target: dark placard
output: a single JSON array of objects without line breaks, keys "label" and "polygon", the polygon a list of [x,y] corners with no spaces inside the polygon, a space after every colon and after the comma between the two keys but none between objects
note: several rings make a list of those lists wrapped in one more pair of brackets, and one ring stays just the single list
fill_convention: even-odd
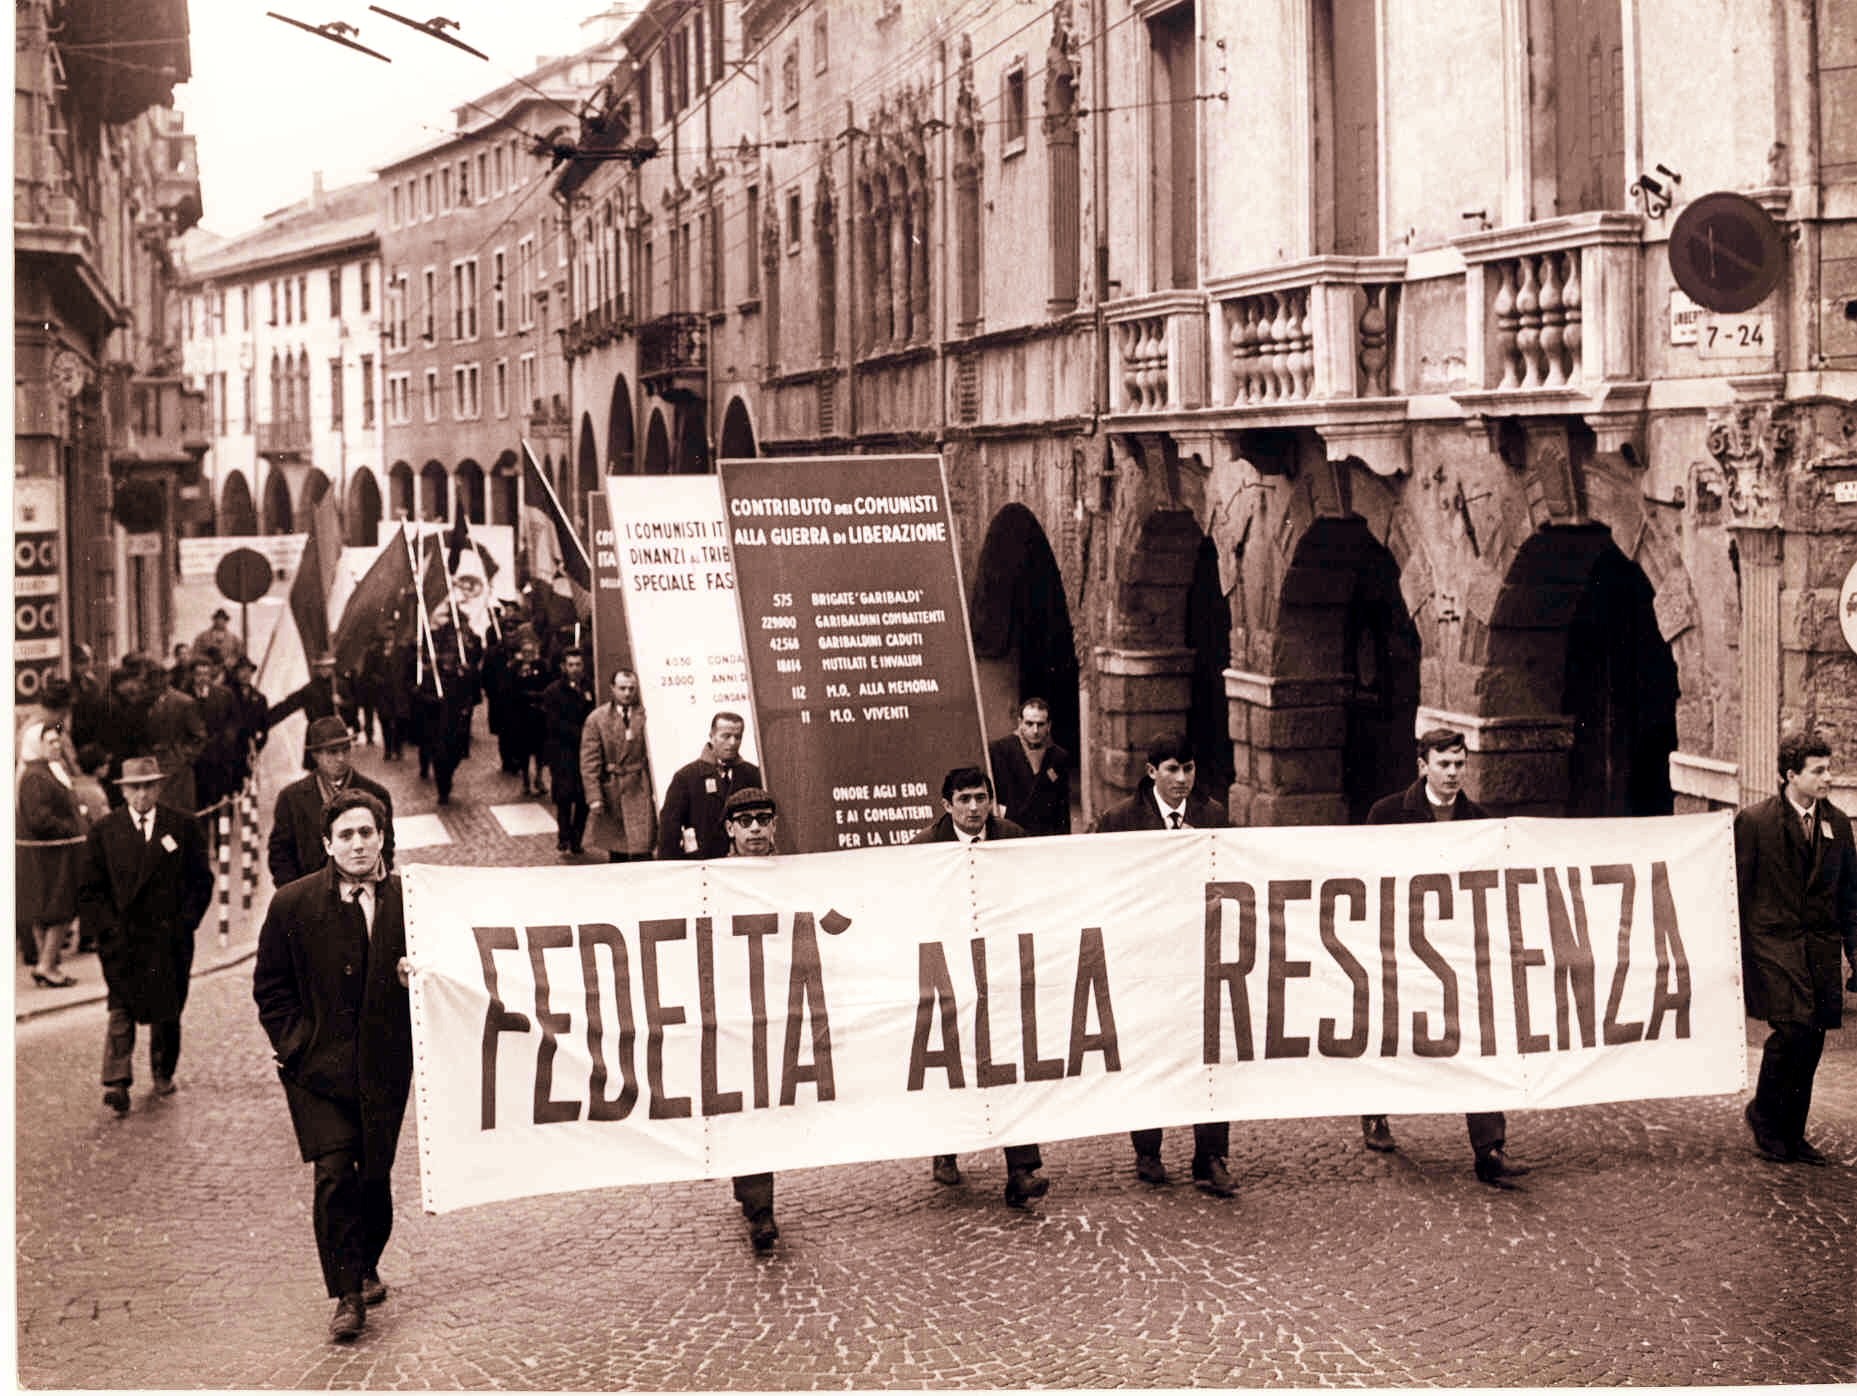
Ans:
[{"label": "dark placard", "polygon": [[616,552],[616,539],[609,502],[603,490],[588,493],[590,529],[594,542],[592,562],[592,634],[593,644],[591,681],[597,698],[606,699],[613,670],[633,664],[624,606],[620,568]]},{"label": "dark placard", "polygon": [[763,776],[779,803],[782,851],[810,852],[906,842],[940,813],[941,776],[953,765],[986,765],[970,637],[941,461],[935,456],[728,459],[719,463],[761,742]]}]

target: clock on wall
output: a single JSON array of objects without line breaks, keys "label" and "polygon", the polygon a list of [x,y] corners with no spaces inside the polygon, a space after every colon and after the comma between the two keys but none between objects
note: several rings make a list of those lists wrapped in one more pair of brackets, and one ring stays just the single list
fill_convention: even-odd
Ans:
[{"label": "clock on wall", "polygon": [[66,346],[58,350],[53,356],[50,367],[50,380],[57,391],[67,399],[73,397],[85,387],[89,378],[88,370],[82,356]]},{"label": "clock on wall", "polygon": [[1773,291],[1785,266],[1782,233],[1770,215],[1757,202],[1738,193],[1720,191],[1704,195],[1688,205],[1672,227],[1668,250],[1671,270],[1679,287],[1703,308],[1720,313],[1739,313],[1755,307]]}]

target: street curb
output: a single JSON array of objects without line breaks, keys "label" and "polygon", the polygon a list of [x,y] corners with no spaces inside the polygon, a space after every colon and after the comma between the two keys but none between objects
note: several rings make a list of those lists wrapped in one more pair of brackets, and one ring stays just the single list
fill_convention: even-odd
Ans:
[{"label": "street curb", "polygon": [[[61,1003],[34,1008],[16,1009],[14,1020],[16,1024],[50,1017],[90,1005],[107,1002],[107,990],[76,997]],[[203,978],[244,963],[255,957],[256,949],[255,944],[226,959],[195,970],[190,975],[190,980]]]}]

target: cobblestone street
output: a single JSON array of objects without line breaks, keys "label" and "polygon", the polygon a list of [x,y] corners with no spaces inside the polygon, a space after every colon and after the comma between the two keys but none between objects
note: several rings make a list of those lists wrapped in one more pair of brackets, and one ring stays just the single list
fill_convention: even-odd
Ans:
[{"label": "cobblestone street", "polygon": [[[196,978],[175,1097],[152,1099],[140,1048],[132,1113],[118,1121],[99,1102],[102,1004],[81,1002],[17,1025],[17,1340],[20,1383],[32,1387],[152,1387],[590,1389],[1849,1382],[1857,1378],[1857,1288],[1848,1244],[1857,1230],[1857,1056],[1850,1027],[1834,1036],[1819,1074],[1813,1133],[1834,1167],[1772,1166],[1753,1152],[1735,1096],[1511,1114],[1510,1154],[1536,1170],[1510,1193],[1476,1183],[1460,1117],[1394,1118],[1399,1154],[1365,1153],[1352,1117],[1234,1126],[1235,1200],[1211,1201],[1187,1184],[1189,1132],[1167,1132],[1168,1189],[1139,1184],[1125,1137],[1058,1140],[1045,1149],[1051,1193],[1028,1214],[1005,1209],[998,1153],[966,1157],[963,1186],[937,1187],[924,1158],[782,1175],[779,1246],[755,1258],[723,1181],[546,1197],[430,1217],[421,1214],[411,1116],[396,1178],[398,1227],[382,1268],[393,1293],[352,1347],[332,1347],[309,1219],[310,1189],[250,997],[248,960]],[[358,748],[358,765],[393,789],[399,816],[434,815],[450,843],[405,849],[403,861],[555,865],[553,833],[515,834],[492,807],[521,803],[481,728],[452,806],[439,811],[413,760],[384,765],[376,748]]]}]

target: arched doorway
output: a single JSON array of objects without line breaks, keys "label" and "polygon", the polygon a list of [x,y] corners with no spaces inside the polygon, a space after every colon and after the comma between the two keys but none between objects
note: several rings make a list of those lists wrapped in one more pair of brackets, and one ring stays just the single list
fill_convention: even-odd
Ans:
[{"label": "arched doorway", "polygon": [[1080,752],[1079,689],[1075,642],[1061,573],[1044,531],[1030,510],[1015,502],[995,515],[982,546],[970,609],[984,728],[990,739],[1016,727],[1019,704],[1028,697],[1043,697],[1050,705],[1054,739],[1073,753]]},{"label": "arched doorway", "polygon": [[564,506],[582,540],[590,536],[588,521],[588,495],[601,489],[600,461],[596,439],[590,415],[583,413],[576,470],[573,479],[572,499],[564,500]]},{"label": "arched doorway", "polygon": [[423,521],[446,521],[449,517],[449,480],[443,465],[436,460],[429,460],[420,472],[420,485],[418,518]]},{"label": "arched doorway", "polygon": [[757,451],[755,437],[747,408],[741,398],[733,397],[725,412],[718,447],[720,458],[742,459],[755,457]]},{"label": "arched doorway", "polygon": [[264,489],[262,522],[264,533],[268,535],[288,534],[294,532],[294,516],[287,484],[281,471],[273,467],[267,473]]},{"label": "arched doorway", "polygon": [[394,463],[389,471],[389,504],[393,521],[412,520],[415,512],[415,487],[413,473],[409,463],[402,460]]},{"label": "arched doorway", "polygon": [[654,410],[648,424],[643,467],[643,474],[654,475],[670,473],[671,462],[669,437],[661,411]]},{"label": "arched doorway", "polygon": [[1581,817],[1668,814],[1674,807],[1668,761],[1677,744],[1676,708],[1679,691],[1677,663],[1657,621],[1654,588],[1640,567],[1620,551],[1607,527],[1589,526],[1542,528],[1518,549],[1492,611],[1490,643],[1491,690],[1504,699],[1505,716],[1543,716],[1567,725],[1565,782],[1542,782],[1535,805]]},{"label": "arched doorway", "polygon": [[1186,600],[1185,641],[1192,654],[1186,731],[1197,760],[1197,784],[1211,796],[1224,804],[1235,775],[1235,761],[1223,672],[1230,667],[1231,610],[1220,584],[1217,551],[1211,539],[1202,535],[1195,551],[1193,573]]},{"label": "arched doorway", "polygon": [[331,490],[331,482],[327,476],[320,468],[312,466],[305,475],[300,494],[303,509],[307,511],[313,508]]},{"label": "arched doorway", "polygon": [[679,436],[676,471],[681,474],[706,474],[710,472],[709,453],[706,432],[704,404],[699,401],[682,404],[679,410]]},{"label": "arched doorway", "polygon": [[494,525],[511,525],[515,523],[518,505],[518,489],[519,467],[515,451],[505,450],[498,458],[493,468],[490,485],[490,522]]},{"label": "arched doorway", "polygon": [[219,525],[222,536],[241,537],[256,536],[259,531],[259,524],[250,488],[242,472],[236,470],[229,472],[222,487]]},{"label": "arched doorway", "polygon": [[349,546],[377,546],[380,522],[382,515],[382,501],[379,488],[370,469],[366,467],[358,467],[350,478],[347,501],[347,542]]},{"label": "arched doorway", "polygon": [[[1419,701],[1421,641],[1402,594],[1399,564],[1360,517],[1315,519],[1298,543],[1280,588],[1273,676],[1335,683],[1340,704],[1308,708],[1297,721],[1281,723],[1297,744],[1271,748],[1277,783],[1271,794],[1340,794],[1349,822],[1362,822],[1374,800],[1409,785],[1413,769],[1413,738]],[[1291,777],[1304,783],[1293,788],[1284,782]]]},{"label": "arched doorway", "polygon": [[615,380],[610,407],[606,466],[607,474],[632,474],[636,468],[634,419],[629,386],[622,374]]},{"label": "arched doorway", "polygon": [[485,524],[485,482],[482,467],[473,460],[467,459],[459,463],[455,473],[455,489],[459,508],[471,524]]}]

